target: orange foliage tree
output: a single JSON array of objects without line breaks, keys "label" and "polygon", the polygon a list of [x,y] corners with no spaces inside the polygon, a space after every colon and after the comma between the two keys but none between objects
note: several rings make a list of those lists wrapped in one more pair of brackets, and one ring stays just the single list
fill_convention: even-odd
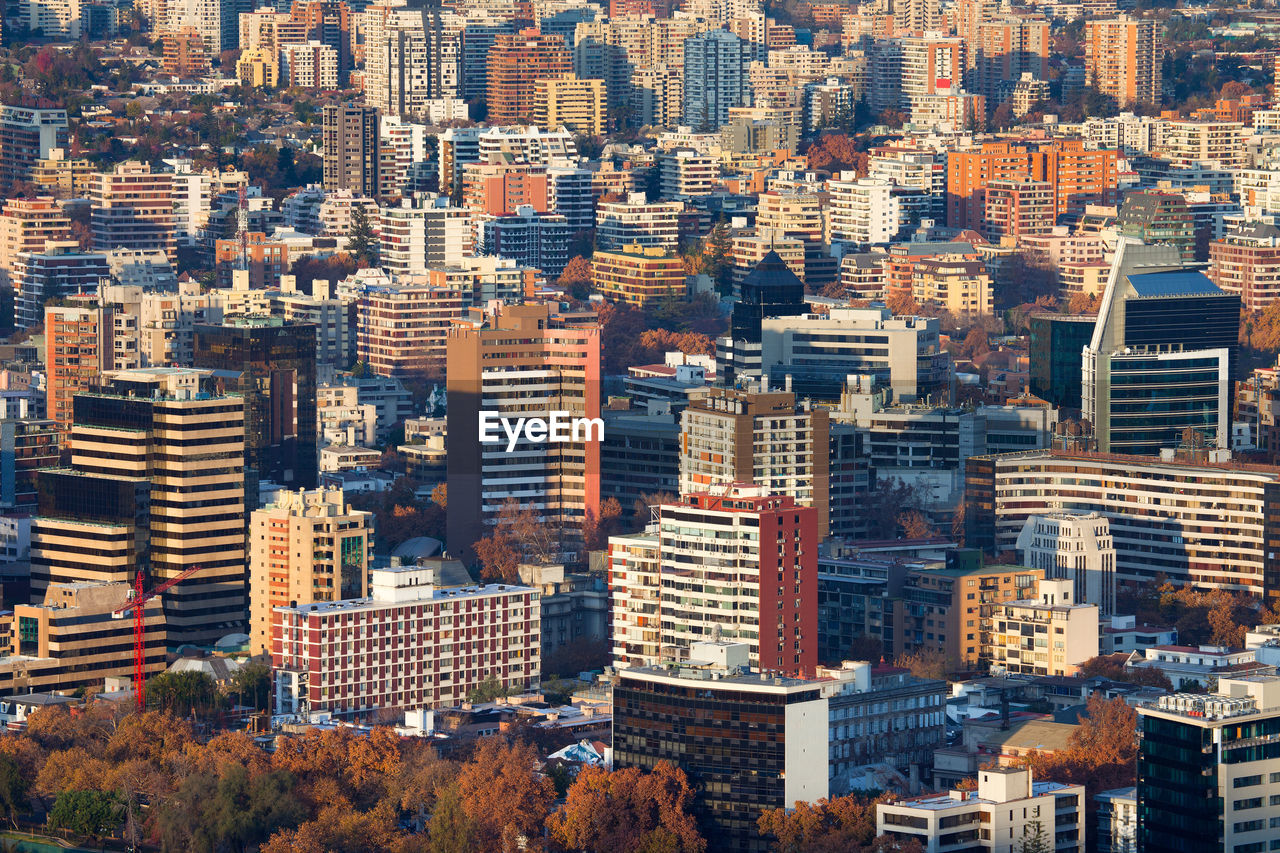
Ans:
[{"label": "orange foliage tree", "polygon": [[1089,697],[1085,715],[1078,716],[1079,726],[1071,735],[1066,749],[1051,753],[1034,752],[1024,757],[1024,764],[1032,769],[1034,776],[1039,780],[1086,785],[1088,803],[1093,803],[1093,796],[1100,791],[1134,785],[1138,745],[1136,710],[1119,697],[1107,701],[1099,692]]},{"label": "orange foliage tree", "polygon": [[512,832],[530,837],[537,837],[555,798],[554,785],[550,779],[536,772],[537,752],[527,743],[508,743],[500,737],[492,736],[479,741],[472,759],[463,766],[458,775],[457,782],[464,810],[471,821],[479,849],[496,851],[503,849],[504,838],[509,838]]},{"label": "orange foliage tree", "polygon": [[701,853],[707,849],[707,842],[700,834],[690,811],[694,794],[683,771],[664,760],[647,773],[638,768],[627,768],[610,772],[593,766],[583,769],[567,794],[565,805],[548,819],[547,825],[551,838],[570,849],[590,850],[594,853],[636,853],[649,850],[661,850],[667,853]]}]

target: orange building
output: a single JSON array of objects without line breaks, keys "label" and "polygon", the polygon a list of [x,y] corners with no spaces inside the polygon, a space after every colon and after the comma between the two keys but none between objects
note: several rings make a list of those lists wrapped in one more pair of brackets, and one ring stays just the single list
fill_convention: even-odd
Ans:
[{"label": "orange building", "polygon": [[64,241],[71,239],[71,221],[63,209],[54,198],[46,196],[32,198],[11,199],[5,202],[0,215],[0,284],[9,285],[11,267],[17,255],[22,252],[42,253],[48,240]]},{"label": "orange building", "polygon": [[626,302],[642,308],[670,297],[682,297],[685,292],[685,272],[682,257],[659,247],[645,247],[630,245],[619,251],[608,252],[597,251],[592,258],[592,279],[595,286],[606,298],[616,302]]},{"label": "orange building", "polygon": [[528,206],[539,212],[548,212],[548,180],[545,166],[534,164],[504,163],[467,163],[463,170],[463,206],[475,214],[506,215],[516,213],[521,206]]},{"label": "orange building", "polygon": [[208,74],[211,68],[209,55],[203,37],[195,27],[186,26],[172,32],[162,33],[162,67],[165,72],[180,77],[200,77]]},{"label": "orange building", "polygon": [[489,52],[487,88],[488,122],[491,126],[528,124],[533,121],[535,101],[535,80],[562,77],[573,73],[573,61],[562,36],[543,34],[533,27],[516,33],[499,34]]},{"label": "orange building", "polygon": [[981,256],[971,244],[960,242],[917,242],[892,245],[884,262],[885,276],[885,296],[895,293],[911,294],[917,265],[925,259],[943,256],[960,261],[973,261],[980,260]]},{"label": "orange building", "polygon": [[1047,182],[1052,189],[1055,216],[1082,209],[1086,204],[1114,204],[1117,199],[1117,151],[1086,149],[1082,140],[1036,141],[983,143],[981,147],[948,153],[947,208],[947,224],[957,228],[981,228],[984,222],[986,186],[993,180],[1030,180]]},{"label": "orange building", "polygon": [[95,297],[79,300],[83,306],[50,306],[45,309],[46,360],[47,378],[47,416],[65,436],[73,424],[73,395],[87,390],[99,380],[103,370],[111,367],[111,311],[97,305]]},{"label": "orange building", "polygon": [[995,241],[1002,237],[1022,238],[1026,236],[1047,233],[1052,229],[1056,218],[1052,187],[1045,181],[1000,179],[990,182],[986,188],[984,234],[988,239]]},{"label": "orange building", "polygon": [[[258,290],[279,287],[281,275],[288,272],[290,260],[287,242],[268,240],[266,233],[250,232],[246,235],[247,263],[250,289]],[[228,288],[232,286],[232,272],[242,266],[241,240],[237,237],[225,239],[218,239],[215,243],[215,266],[219,288]]]},{"label": "orange building", "polygon": [[1159,104],[1162,91],[1163,23],[1153,19],[1136,19],[1125,17],[1113,20],[1091,20],[1086,23],[1086,83],[1103,94],[1114,97],[1120,107],[1141,103]]}]

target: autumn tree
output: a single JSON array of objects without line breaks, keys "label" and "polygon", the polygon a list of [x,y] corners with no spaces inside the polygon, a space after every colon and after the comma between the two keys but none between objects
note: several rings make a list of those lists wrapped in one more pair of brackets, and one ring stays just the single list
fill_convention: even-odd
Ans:
[{"label": "autumn tree", "polygon": [[756,823],[761,835],[772,839],[772,850],[776,853],[818,853],[822,851],[860,851],[873,842],[876,826],[875,809],[877,804],[891,801],[891,796],[871,797],[859,794],[853,794],[826,800],[819,800],[813,803],[797,801],[792,808],[765,810]]},{"label": "autumn tree", "polygon": [[190,775],[175,793],[158,805],[155,817],[156,831],[163,851],[190,851],[194,853],[220,853],[223,849],[242,850],[265,841],[280,828],[292,826],[305,819],[308,811],[294,794],[294,777],[287,772],[277,771],[252,774],[242,765],[229,762],[214,773],[199,773]]},{"label": "autumn tree", "polygon": [[627,303],[614,303],[604,302],[599,305],[597,315],[600,327],[601,347],[601,357],[604,370],[606,374],[624,374],[629,366],[645,362],[635,356],[640,337],[645,330],[645,317],[642,311]]},{"label": "autumn tree", "polygon": [[314,819],[300,824],[297,828],[280,830],[260,848],[260,853],[386,853],[402,853],[409,839],[398,823],[394,803],[382,802],[365,811],[356,810],[346,803],[339,802],[323,807]]},{"label": "autumn tree", "polygon": [[659,849],[668,853],[701,853],[707,849],[707,842],[701,835],[691,814],[694,792],[683,771],[662,760],[649,773],[634,767],[611,771],[596,767],[583,768],[568,792],[565,805],[546,821],[551,838],[571,849],[590,850],[594,853],[636,853]]},{"label": "autumn tree", "polygon": [[923,646],[911,652],[904,652],[898,655],[894,662],[895,666],[906,668],[915,676],[919,678],[938,679],[945,680],[947,676],[949,665],[946,655],[940,648]]},{"label": "autumn tree", "polygon": [[1051,753],[1034,752],[1024,757],[1024,764],[1033,770],[1035,778],[1086,786],[1086,803],[1094,806],[1094,795],[1100,791],[1134,785],[1138,745],[1136,710],[1119,697],[1107,701],[1099,691],[1089,697],[1085,714],[1078,716],[1079,725],[1069,738],[1067,748]]},{"label": "autumn tree", "polygon": [[505,532],[496,529],[488,535],[476,541],[472,547],[480,567],[481,578],[512,583],[517,582],[519,576],[520,552],[516,545]]},{"label": "autumn tree", "polygon": [[556,283],[558,287],[576,298],[585,298],[592,288],[593,280],[591,261],[587,258],[579,255],[571,258],[563,270]]},{"label": "autumn tree", "polygon": [[474,828],[474,835],[480,848],[489,851],[504,850],[503,840],[509,829],[530,838],[538,835],[555,796],[554,786],[550,780],[535,771],[539,756],[530,744],[522,742],[508,743],[501,737],[493,736],[480,740],[470,761],[463,765],[457,776],[458,789],[466,813]]},{"label": "autumn tree", "polygon": [[915,487],[897,478],[887,477],[877,480],[867,496],[865,513],[868,523],[868,537],[872,539],[896,539],[900,520],[909,511],[917,509],[921,501],[918,491]]},{"label": "autumn tree", "polygon": [[886,292],[885,304],[892,314],[896,316],[920,315],[922,309],[908,289],[894,289]]},{"label": "autumn tree", "polygon": [[597,551],[608,547],[608,538],[618,533],[622,514],[622,508],[620,502],[614,497],[610,497],[601,503],[598,511],[588,510],[584,523],[584,539],[587,550]]},{"label": "autumn tree", "polygon": [[1153,667],[1140,667],[1129,669],[1125,667],[1126,654],[1096,656],[1082,663],[1079,668],[1081,677],[1088,678],[1100,677],[1115,681],[1172,690],[1173,686],[1163,672]]},{"label": "autumn tree", "polygon": [[806,153],[809,168],[816,171],[825,171],[833,174],[848,171],[856,172],[857,177],[866,177],[869,167],[869,157],[867,153],[858,149],[855,139],[847,135],[839,133],[828,133],[823,135],[809,147]]},{"label": "autumn tree", "polygon": [[923,539],[932,538],[938,535],[938,530],[924,513],[913,509],[901,513],[897,518],[897,522],[902,531],[903,537],[907,539]]},{"label": "autumn tree", "polygon": [[458,784],[455,782],[444,785],[438,789],[435,807],[432,813],[428,829],[428,834],[432,853],[471,853],[477,849],[475,826],[463,804]]}]

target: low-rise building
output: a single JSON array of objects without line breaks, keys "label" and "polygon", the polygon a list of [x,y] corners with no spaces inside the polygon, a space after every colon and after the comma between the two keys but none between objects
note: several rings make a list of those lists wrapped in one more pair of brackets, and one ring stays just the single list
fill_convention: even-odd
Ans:
[{"label": "low-rise building", "polygon": [[1151,647],[1132,653],[1125,665],[1127,669],[1153,669],[1163,673],[1178,690],[1188,686],[1207,686],[1213,679],[1234,675],[1242,675],[1260,669],[1266,669],[1256,664],[1256,651],[1252,649],[1236,649],[1210,645],[1194,646],[1167,645]]},{"label": "low-rise building", "polygon": [[1096,820],[1097,834],[1095,849],[1098,853],[1136,853],[1138,820],[1137,811],[1137,786],[1130,786],[1101,792],[1093,796],[1097,806]]}]

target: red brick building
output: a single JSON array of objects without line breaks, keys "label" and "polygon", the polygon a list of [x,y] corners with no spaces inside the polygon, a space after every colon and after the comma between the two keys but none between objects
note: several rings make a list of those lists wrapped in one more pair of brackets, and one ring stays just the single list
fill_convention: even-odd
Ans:
[{"label": "red brick building", "polygon": [[543,34],[536,29],[530,28],[513,34],[498,34],[489,53],[487,86],[488,123],[493,126],[533,123],[535,80],[562,77],[573,73],[573,61],[562,36]]}]

